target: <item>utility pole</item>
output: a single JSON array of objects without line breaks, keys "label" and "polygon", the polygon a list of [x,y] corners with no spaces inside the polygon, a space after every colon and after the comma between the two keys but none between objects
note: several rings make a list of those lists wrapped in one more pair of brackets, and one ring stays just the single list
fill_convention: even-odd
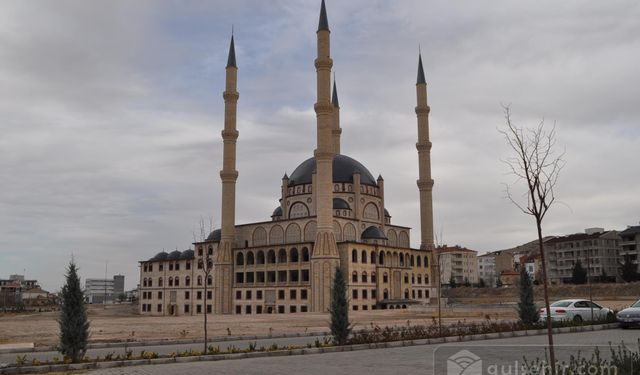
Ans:
[{"label": "utility pole", "polygon": [[107,308],[106,303],[107,305],[107,282],[108,264],[108,260],[106,260],[105,262],[105,266],[104,285],[104,296],[103,300],[104,308],[105,310]]}]

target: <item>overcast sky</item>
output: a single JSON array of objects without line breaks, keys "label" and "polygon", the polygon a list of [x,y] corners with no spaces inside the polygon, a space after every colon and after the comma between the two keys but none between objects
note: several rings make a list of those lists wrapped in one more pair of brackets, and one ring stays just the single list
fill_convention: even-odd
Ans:
[{"label": "overcast sky", "polygon": [[[224,71],[231,29],[234,24],[239,71],[237,223],[267,220],[278,203],[281,176],[312,155],[315,144],[315,42],[320,0],[148,1],[79,1],[3,2],[0,17],[0,278],[24,271],[52,292],[61,286],[65,267],[73,253],[83,277],[103,277],[107,260],[109,275],[124,273],[127,288],[136,287],[139,263],[160,251],[189,248],[201,216],[219,223]],[[534,126],[544,118],[548,126],[556,123],[559,149],[566,149],[566,164],[556,190],[560,201],[546,218],[544,235],[572,234],[594,226],[620,230],[640,221],[640,68],[640,4],[636,1],[521,1],[327,0],[327,5],[342,117],[342,151],[385,178],[386,203],[395,223],[413,227],[411,245],[419,245],[415,96],[418,44],[422,51],[429,91],[435,226],[443,242],[483,251],[512,247],[536,238],[534,222],[505,199],[503,184],[514,181],[500,160],[510,155],[498,129],[504,126],[502,104],[510,104],[517,126]]]}]

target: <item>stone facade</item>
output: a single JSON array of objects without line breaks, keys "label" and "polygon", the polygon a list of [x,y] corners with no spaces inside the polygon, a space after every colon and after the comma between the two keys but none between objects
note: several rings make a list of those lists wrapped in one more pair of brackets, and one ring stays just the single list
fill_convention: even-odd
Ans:
[{"label": "stone facade", "polygon": [[[347,276],[350,305],[353,310],[370,310],[383,308],[406,308],[409,304],[428,303],[433,295],[432,273],[433,227],[431,192],[432,188],[426,83],[420,56],[417,85],[417,99],[420,209],[422,242],[419,249],[410,248],[410,228],[391,223],[391,214],[385,209],[384,180],[381,175],[376,179],[362,163],[341,153],[340,144],[341,133],[339,107],[335,80],[331,91],[330,32],[323,0],[317,34],[317,57],[315,61],[317,80],[317,100],[314,106],[317,119],[317,147],[310,158],[282,178],[280,203],[273,212],[269,221],[237,225],[235,221],[236,143],[239,133],[236,128],[236,106],[239,96],[236,86],[238,70],[232,37],[226,71],[224,129],[222,133],[223,145],[221,228],[212,232],[205,240],[194,243],[195,250],[163,252],[146,261],[140,261],[140,313],[152,315],[191,315],[205,312],[242,314],[326,312],[329,306],[331,286],[336,267],[341,267]],[[209,278],[205,278],[206,270],[212,270]]]}]

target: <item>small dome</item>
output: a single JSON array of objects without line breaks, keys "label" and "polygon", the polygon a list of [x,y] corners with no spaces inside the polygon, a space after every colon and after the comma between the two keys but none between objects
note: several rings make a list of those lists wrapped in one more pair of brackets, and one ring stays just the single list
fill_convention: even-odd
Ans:
[{"label": "small dome", "polygon": [[170,252],[167,258],[167,260],[176,260],[180,259],[180,258],[182,254],[180,251],[177,250]]},{"label": "small dome", "polygon": [[344,199],[338,198],[333,198],[333,209],[344,209],[351,210],[350,206],[349,205]]},{"label": "small dome", "polygon": [[391,216],[387,209],[385,207],[384,212],[384,216],[390,218]]},{"label": "small dome", "polygon": [[274,213],[270,216],[273,217],[278,217],[283,215],[282,209],[281,206],[279,206],[272,212]]},{"label": "small dome", "polygon": [[206,240],[209,241],[214,241],[219,242],[221,239],[221,229],[217,229],[213,231],[212,231]]},{"label": "small dome", "polygon": [[164,251],[159,253],[158,253],[153,257],[150,259],[148,260],[151,261],[159,261],[166,260],[168,257],[168,253]]},{"label": "small dome", "polygon": [[181,255],[180,259],[193,259],[195,254],[194,251],[194,250],[189,249],[184,251],[183,251]]},{"label": "small dome", "polygon": [[378,227],[374,226],[369,226],[362,234],[360,238],[364,240],[369,239],[381,239],[386,240],[388,239],[384,234]]},{"label": "small dome", "polygon": [[[353,182],[353,172],[360,172],[361,184],[374,186],[378,186],[376,180],[366,167],[356,160],[345,155],[337,154],[333,160],[333,182]],[[310,184],[312,181],[312,175],[316,170],[316,159],[313,157],[304,161],[294,170],[289,179],[289,186],[304,184]]]}]

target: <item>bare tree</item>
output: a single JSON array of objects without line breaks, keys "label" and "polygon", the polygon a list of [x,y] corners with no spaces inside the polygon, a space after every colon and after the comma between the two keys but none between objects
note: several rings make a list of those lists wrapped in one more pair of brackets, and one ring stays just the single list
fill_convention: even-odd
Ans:
[{"label": "bare tree", "polygon": [[[204,294],[203,298],[204,304],[204,348],[203,353],[207,354],[208,334],[208,301],[208,290],[209,278],[211,277],[211,273],[213,269],[213,255],[209,248],[205,248],[203,251],[203,256],[198,258],[197,267],[203,271],[205,277],[203,282],[204,290]],[[205,242],[208,236],[213,230],[213,218],[209,216],[209,229],[207,230],[203,217],[200,217],[199,226],[199,234],[196,234],[195,229],[193,235],[194,239],[194,243],[200,243]]]},{"label": "bare tree", "polygon": [[542,234],[542,222],[549,209],[556,200],[554,189],[557,183],[559,174],[565,163],[563,159],[564,152],[556,154],[556,140],[555,125],[549,130],[545,129],[544,119],[539,123],[537,127],[524,129],[513,124],[509,106],[503,106],[506,124],[506,130],[498,130],[504,136],[514,155],[504,161],[509,168],[509,172],[517,178],[514,184],[523,180],[527,186],[526,192],[518,199],[512,193],[509,185],[506,185],[507,198],[524,213],[534,217],[537,230],[539,251],[541,256],[544,297],[546,309],[546,317],[551,374],[556,375],[554,349],[548,289],[548,282]]}]

